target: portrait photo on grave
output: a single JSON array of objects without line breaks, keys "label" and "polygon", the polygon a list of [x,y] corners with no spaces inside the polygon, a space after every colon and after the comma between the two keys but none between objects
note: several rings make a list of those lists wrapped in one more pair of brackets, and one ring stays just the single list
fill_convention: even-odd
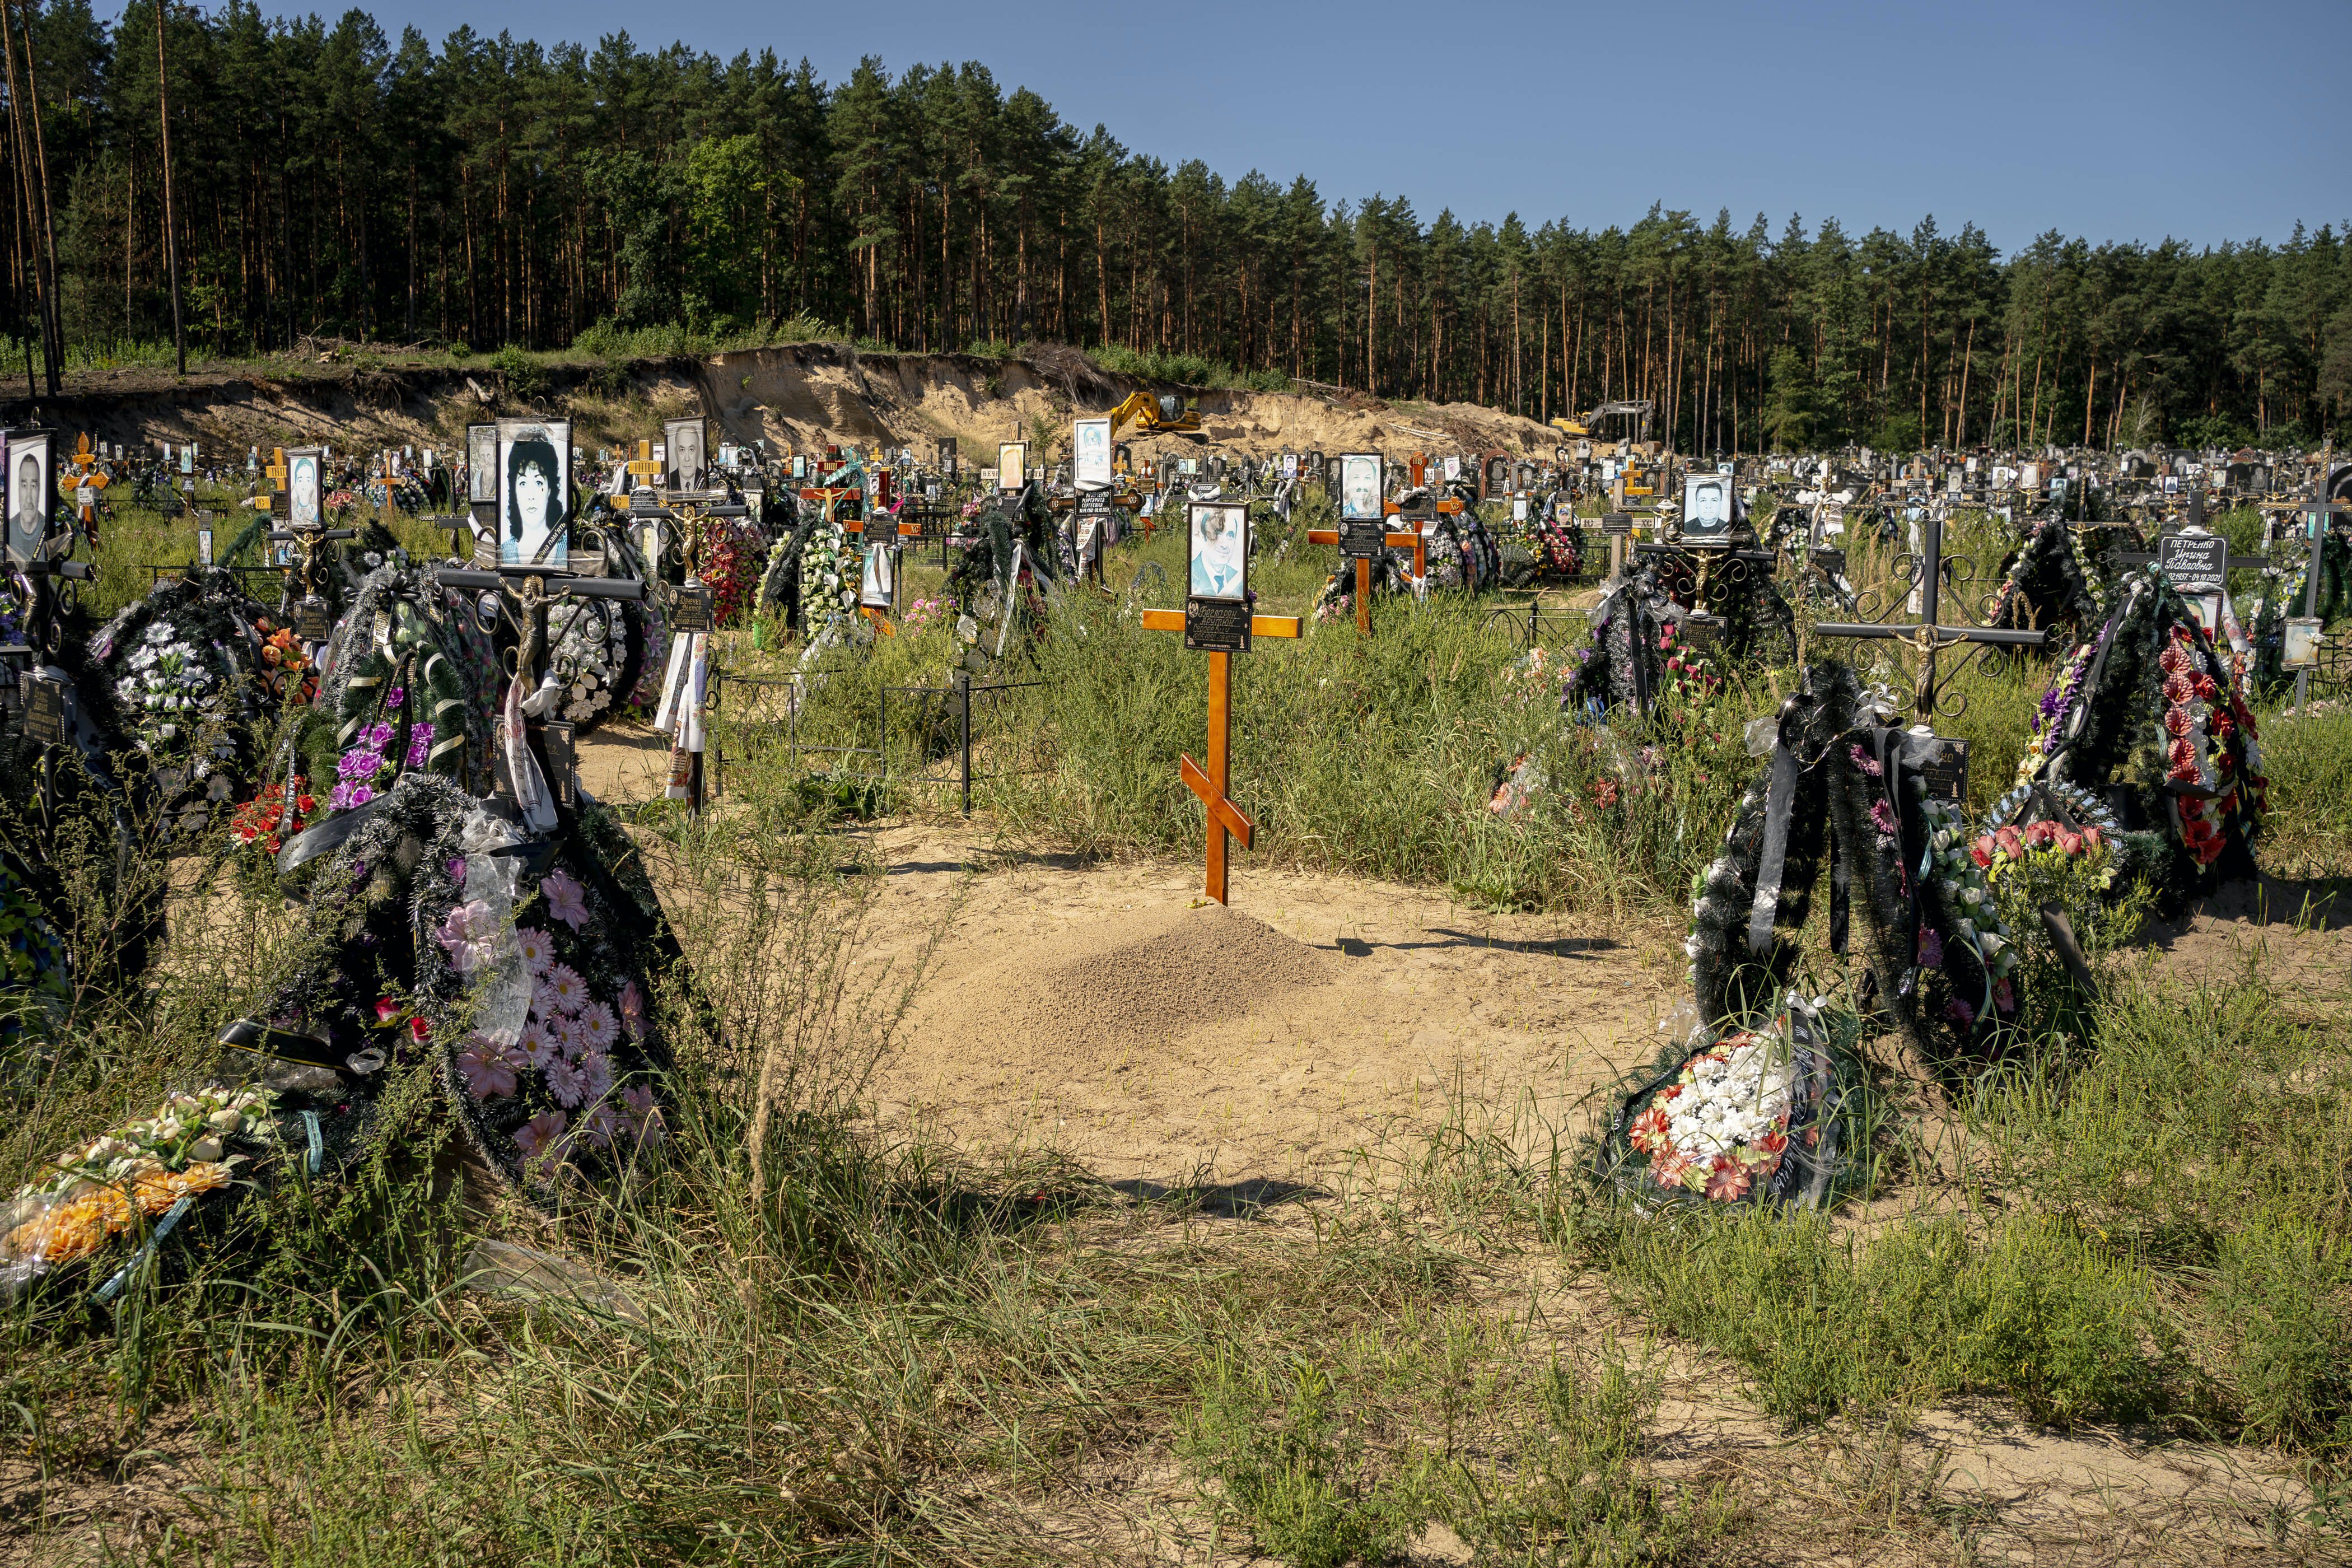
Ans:
[{"label": "portrait photo on grave", "polygon": [[467,426],[467,443],[468,475],[468,500],[470,504],[490,505],[499,500],[498,426],[494,423]]},{"label": "portrait photo on grave", "polygon": [[887,611],[893,607],[895,553],[893,546],[877,542],[865,545],[859,604],[864,607]]},{"label": "portrait photo on grave", "polygon": [[1382,458],[1379,453],[1366,454],[1344,454],[1339,458],[1341,516],[1343,520],[1376,520],[1382,516]]},{"label": "portrait photo on grave", "polygon": [[1081,490],[1108,489],[1112,483],[1111,421],[1106,417],[1076,420],[1073,428],[1074,483]]},{"label": "portrait photo on grave", "polygon": [[1246,599],[1247,555],[1247,510],[1244,503],[1195,502],[1189,507],[1190,547],[1190,595],[1194,597],[1241,600]]},{"label": "portrait photo on grave", "polygon": [[703,488],[705,480],[705,432],[703,419],[697,417],[664,421],[667,489],[688,489]]},{"label": "portrait photo on grave", "polygon": [[568,497],[570,421],[501,419],[497,425],[499,564],[506,565],[538,563],[562,567],[568,557]]},{"label": "portrait photo on grave", "polygon": [[322,453],[317,448],[299,448],[287,452],[288,518],[292,527],[317,528],[322,526],[321,482],[322,479]]},{"label": "portrait photo on grave", "polygon": [[1714,474],[1690,474],[1685,477],[1681,530],[1687,536],[1715,536],[1729,532],[1734,519],[1731,481]]},{"label": "portrait photo on grave", "polygon": [[17,430],[4,436],[7,485],[7,557],[12,563],[22,565],[40,557],[52,515],[54,490],[49,479],[52,456],[52,434],[47,431]]},{"label": "portrait photo on grave", "polygon": [[1000,443],[996,484],[999,490],[1013,491],[1021,489],[1025,482],[1026,444],[1019,442]]}]

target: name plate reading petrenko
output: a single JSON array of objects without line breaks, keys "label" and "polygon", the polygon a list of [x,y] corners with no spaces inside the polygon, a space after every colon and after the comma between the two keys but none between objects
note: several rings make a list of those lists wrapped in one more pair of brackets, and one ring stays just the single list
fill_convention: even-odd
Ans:
[{"label": "name plate reading petrenko", "polygon": [[305,642],[320,643],[327,640],[332,634],[334,620],[331,608],[323,597],[313,595],[305,596],[295,606],[293,617],[297,637]]},{"label": "name plate reading petrenko", "polygon": [[24,731],[27,738],[40,744],[65,745],[68,737],[69,693],[66,683],[37,670],[24,672],[21,686],[24,707]]},{"label": "name plate reading petrenko", "polygon": [[2185,595],[2225,591],[2229,541],[2221,535],[2182,534],[2164,536],[2159,542],[2159,564],[2175,587]]},{"label": "name plate reading petrenko", "polygon": [[673,595],[667,618],[670,629],[678,632],[707,632],[712,630],[712,603],[709,588],[698,583],[679,586]]},{"label": "name plate reading petrenko", "polygon": [[1927,797],[1963,805],[1967,800],[1968,769],[1969,741],[1935,736],[1926,742],[1925,755],[1915,760],[1914,766],[1925,783]]},{"label": "name plate reading petrenko", "polygon": [[1339,546],[1341,558],[1347,560],[1365,559],[1379,560],[1385,548],[1386,523],[1383,520],[1356,519],[1343,521],[1340,526]]},{"label": "name plate reading petrenko", "polygon": [[1252,609],[1246,601],[1191,596],[1186,600],[1184,642],[1187,650],[1235,653],[1250,651]]},{"label": "name plate reading petrenko", "polygon": [[1632,518],[1630,513],[1619,511],[1604,512],[1601,519],[1603,535],[1630,536],[1632,530]]}]

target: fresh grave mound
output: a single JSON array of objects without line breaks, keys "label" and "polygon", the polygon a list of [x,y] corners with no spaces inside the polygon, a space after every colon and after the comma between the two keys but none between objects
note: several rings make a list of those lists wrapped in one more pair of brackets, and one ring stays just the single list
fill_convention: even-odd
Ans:
[{"label": "fresh grave mound", "polygon": [[1169,1041],[1202,1024],[1252,1015],[1306,988],[1324,986],[1338,979],[1331,958],[1251,918],[1216,905],[1139,909],[1069,928],[941,982],[919,1008],[911,1033],[1033,1065],[1097,1063],[1108,1048]]}]

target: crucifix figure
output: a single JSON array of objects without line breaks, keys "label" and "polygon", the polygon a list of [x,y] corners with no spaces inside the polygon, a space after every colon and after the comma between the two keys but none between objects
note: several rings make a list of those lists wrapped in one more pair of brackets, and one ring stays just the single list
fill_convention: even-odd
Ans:
[{"label": "crucifix figure", "polygon": [[78,514],[80,526],[94,550],[99,544],[96,516],[97,495],[111,482],[109,474],[98,468],[99,457],[93,452],[89,434],[85,431],[79,437],[77,451],[69,460],[78,471],[75,477]]}]

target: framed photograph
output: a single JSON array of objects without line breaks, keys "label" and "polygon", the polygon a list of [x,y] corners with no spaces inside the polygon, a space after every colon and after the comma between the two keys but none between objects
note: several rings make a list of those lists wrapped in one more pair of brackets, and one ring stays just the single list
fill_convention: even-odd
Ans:
[{"label": "framed photograph", "polygon": [[706,433],[703,419],[697,417],[665,421],[666,485],[669,489],[698,489],[703,488],[706,469]]},{"label": "framed photograph", "polygon": [[1106,417],[1076,420],[1073,425],[1074,485],[1080,490],[1107,489],[1112,485],[1111,420]]},{"label": "framed photograph", "polygon": [[1000,490],[1016,491],[1024,488],[1026,481],[1026,444],[1021,442],[999,443],[999,457],[996,485]]},{"label": "framed photograph", "polygon": [[40,430],[16,430],[0,437],[0,453],[4,453],[7,481],[7,517],[6,556],[12,563],[25,564],[42,557],[56,500],[52,477],[53,433]]},{"label": "framed photograph", "polygon": [[501,418],[497,425],[498,455],[499,557],[500,565],[541,564],[562,566],[567,563],[570,422]]},{"label": "framed photograph", "polygon": [[499,498],[498,426],[494,424],[468,425],[467,432],[469,503],[487,506],[496,503]]},{"label": "framed photograph", "polygon": [[194,475],[196,458],[197,447],[195,443],[186,443],[182,446],[179,452],[179,471],[184,476]]},{"label": "framed photograph", "polygon": [[1343,521],[1375,521],[1382,517],[1382,457],[1379,454],[1343,453],[1339,459],[1340,474],[1339,490],[1340,514]]},{"label": "framed photograph", "polygon": [[2316,667],[2323,640],[2323,622],[2320,618],[2294,616],[2285,619],[2283,667],[2287,669],[2305,669]]},{"label": "framed photograph", "polygon": [[1715,473],[1694,473],[1685,475],[1681,528],[1686,537],[1711,538],[1727,534],[1732,527],[1734,501],[1731,480]]},{"label": "framed photograph", "polygon": [[294,448],[286,452],[289,523],[292,528],[323,528],[322,495],[324,454],[318,448]]},{"label": "framed photograph", "polygon": [[877,542],[866,546],[864,552],[860,595],[861,606],[885,611],[890,610],[894,605],[895,551],[891,545]]},{"label": "framed photograph", "polygon": [[1245,602],[1247,595],[1247,532],[1246,506],[1241,503],[1193,502],[1188,509],[1190,556],[1190,595],[1193,597]]}]

